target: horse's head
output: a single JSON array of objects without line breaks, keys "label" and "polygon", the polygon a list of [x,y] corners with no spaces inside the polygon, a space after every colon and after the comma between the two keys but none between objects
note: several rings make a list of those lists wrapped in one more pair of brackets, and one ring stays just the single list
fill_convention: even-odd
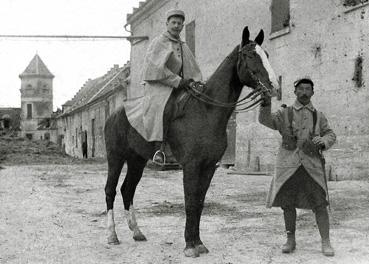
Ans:
[{"label": "horse's head", "polygon": [[249,31],[247,26],[243,29],[242,41],[239,47],[239,51],[237,67],[237,72],[241,83],[254,89],[259,88],[267,89],[271,96],[276,94],[276,90],[279,86],[279,85],[274,72],[269,62],[266,52],[260,47],[264,39],[264,33],[262,29],[257,36],[254,41],[249,39]]}]

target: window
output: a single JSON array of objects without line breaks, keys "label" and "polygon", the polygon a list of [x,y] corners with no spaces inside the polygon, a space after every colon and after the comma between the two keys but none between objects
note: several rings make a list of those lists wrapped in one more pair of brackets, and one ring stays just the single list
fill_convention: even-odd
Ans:
[{"label": "window", "polygon": [[272,22],[271,29],[271,33],[273,33],[289,27],[290,19],[290,7],[289,0],[272,0],[271,9],[271,24]]},{"label": "window", "polygon": [[369,1],[369,0],[344,0],[343,3],[344,6],[348,7],[355,6],[361,4],[368,3]]},{"label": "window", "polygon": [[186,25],[185,30],[186,42],[195,57],[195,21],[192,21]]},{"label": "window", "polygon": [[107,120],[110,115],[110,102],[108,101],[106,101],[105,106],[105,120]]},{"label": "window", "polygon": [[32,140],[33,136],[33,134],[29,133],[27,133],[26,136],[27,139]]},{"label": "window", "polygon": [[32,119],[32,104],[27,104],[27,119]]}]

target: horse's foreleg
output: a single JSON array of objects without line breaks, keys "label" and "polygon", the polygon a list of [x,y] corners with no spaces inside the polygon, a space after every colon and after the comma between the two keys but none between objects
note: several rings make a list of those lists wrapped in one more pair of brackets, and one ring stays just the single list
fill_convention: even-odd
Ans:
[{"label": "horse's foreleg", "polygon": [[116,188],[123,165],[125,161],[119,160],[113,160],[108,157],[108,176],[105,188],[106,201],[107,207],[107,219],[108,241],[109,244],[120,244],[116,234],[113,208],[116,192]]},{"label": "horse's foreleg", "polygon": [[121,188],[121,192],[123,199],[125,214],[128,226],[131,231],[133,231],[133,239],[136,241],[146,241],[146,237],[143,235],[138,226],[136,218],[135,210],[133,206],[133,200],[136,188],[142,176],[143,171],[146,164],[146,160],[137,155],[133,155],[127,162],[128,168],[126,177]]},{"label": "horse's foreleg", "polygon": [[108,244],[112,244],[115,245],[119,244],[119,241],[116,234],[115,228],[114,213],[113,209],[109,209],[107,213],[107,220],[108,238]]},{"label": "horse's foreleg", "polygon": [[198,250],[200,254],[203,253],[208,253],[209,251],[203,243],[200,238],[200,223],[202,212],[204,205],[206,194],[209,187],[214,174],[216,168],[215,164],[213,165],[209,165],[205,167],[203,167],[201,173],[200,171],[199,188],[199,192],[198,201],[199,203],[197,215],[197,230],[196,232],[197,236],[195,239],[195,246]]},{"label": "horse's foreleg", "polygon": [[198,204],[199,184],[199,166],[193,163],[189,165],[185,165],[183,169],[183,179],[186,217],[185,234],[186,248],[185,246],[184,252],[185,256],[190,257],[198,257],[199,253],[198,248],[195,247],[195,242],[198,235],[197,219],[197,215],[199,203]]}]

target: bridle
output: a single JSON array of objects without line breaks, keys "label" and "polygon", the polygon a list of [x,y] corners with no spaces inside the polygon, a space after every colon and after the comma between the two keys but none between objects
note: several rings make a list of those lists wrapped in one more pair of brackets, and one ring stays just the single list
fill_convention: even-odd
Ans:
[{"label": "bridle", "polygon": [[[246,112],[254,109],[262,103],[263,99],[261,98],[257,99],[257,97],[265,93],[270,94],[269,89],[262,83],[258,77],[251,72],[249,72],[252,80],[256,83],[257,87],[241,99],[231,103],[223,102],[214,99],[205,94],[203,90],[206,89],[206,83],[200,82],[193,82],[187,87],[187,91],[196,99],[205,103],[209,105],[226,108],[234,108],[239,107],[234,111],[237,113]],[[241,47],[238,52],[239,54],[242,53]]]}]

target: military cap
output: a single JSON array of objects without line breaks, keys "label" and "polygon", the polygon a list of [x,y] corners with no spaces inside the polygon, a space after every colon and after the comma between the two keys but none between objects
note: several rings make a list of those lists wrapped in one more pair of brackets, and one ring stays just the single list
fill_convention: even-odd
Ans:
[{"label": "military cap", "polygon": [[166,19],[168,20],[170,17],[175,16],[179,16],[183,18],[184,21],[185,19],[185,15],[184,11],[177,9],[170,9],[172,10],[168,10],[166,14]]},{"label": "military cap", "polygon": [[301,78],[295,81],[294,83],[294,87],[296,87],[300,84],[302,83],[306,83],[311,84],[312,87],[314,87],[314,84],[312,80],[308,77],[303,77],[305,78]]}]

